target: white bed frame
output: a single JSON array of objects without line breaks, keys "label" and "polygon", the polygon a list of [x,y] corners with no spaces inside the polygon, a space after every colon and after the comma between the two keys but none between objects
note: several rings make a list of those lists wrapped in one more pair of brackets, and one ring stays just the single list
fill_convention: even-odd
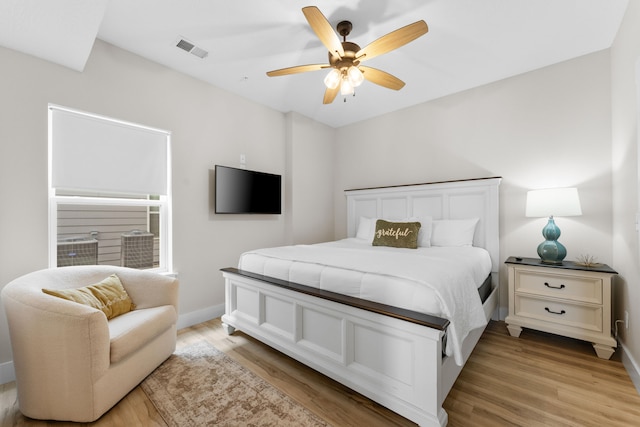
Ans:
[{"label": "white bed frame", "polygon": [[[445,319],[423,316],[411,317],[412,312],[401,310],[386,312],[384,306],[352,298],[341,299],[339,295],[228,268],[223,270],[226,289],[226,306],[222,321],[228,334],[238,329],[345,385],[422,426],[446,426],[448,417],[442,405],[462,368],[456,365],[452,357],[443,356],[443,341],[448,323]],[[481,179],[346,191],[348,216],[348,237],[355,236],[360,216],[397,219],[415,216],[431,216],[435,219],[480,218],[474,238],[474,245],[486,248],[492,257],[492,292],[484,304],[487,321],[497,309],[499,260],[498,189],[501,178]],[[462,351],[465,363],[483,332],[481,328],[472,331],[464,341]]]}]

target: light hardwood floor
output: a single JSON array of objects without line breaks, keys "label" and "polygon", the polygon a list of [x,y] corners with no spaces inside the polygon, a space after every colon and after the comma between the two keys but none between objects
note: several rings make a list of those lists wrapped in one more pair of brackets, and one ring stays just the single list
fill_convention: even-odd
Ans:
[{"label": "light hardwood floor", "polygon": [[[583,342],[525,329],[520,338],[509,337],[504,322],[491,322],[470,358],[444,404],[449,416],[449,426],[640,426],[640,397],[616,355],[609,361],[597,358],[590,344]],[[241,333],[228,336],[222,330],[219,318],[179,331],[178,347],[205,339],[334,426],[416,426],[409,421]],[[106,427],[117,426],[166,426],[141,388],[137,387],[98,421],[87,425]],[[27,419],[21,415],[17,407],[15,382],[0,386],[0,426],[79,426],[84,424],[46,422]]]}]

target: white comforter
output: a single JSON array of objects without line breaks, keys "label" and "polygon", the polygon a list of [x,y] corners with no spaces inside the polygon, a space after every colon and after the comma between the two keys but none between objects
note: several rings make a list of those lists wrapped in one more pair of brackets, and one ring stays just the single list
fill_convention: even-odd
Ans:
[{"label": "white comforter", "polygon": [[491,261],[487,250],[474,247],[438,247],[411,249],[403,249],[374,246],[362,240],[353,238],[313,245],[298,245],[255,250],[242,254],[239,263],[239,269],[364,299],[446,318],[451,322],[449,327],[446,354],[453,355],[457,364],[462,365],[461,343],[471,330],[487,325],[477,290],[491,270]]}]

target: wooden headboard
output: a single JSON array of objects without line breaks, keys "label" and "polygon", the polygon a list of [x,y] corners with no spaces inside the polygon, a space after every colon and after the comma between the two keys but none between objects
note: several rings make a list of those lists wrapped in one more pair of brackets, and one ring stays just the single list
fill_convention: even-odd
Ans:
[{"label": "wooden headboard", "polygon": [[480,218],[474,237],[474,246],[485,248],[490,254],[493,263],[492,272],[497,273],[500,265],[499,252],[499,191],[500,177],[487,178],[387,187],[346,190],[347,204],[347,229],[348,237],[355,237],[360,217],[393,219],[397,220],[411,217],[430,216],[435,220],[442,219]]}]

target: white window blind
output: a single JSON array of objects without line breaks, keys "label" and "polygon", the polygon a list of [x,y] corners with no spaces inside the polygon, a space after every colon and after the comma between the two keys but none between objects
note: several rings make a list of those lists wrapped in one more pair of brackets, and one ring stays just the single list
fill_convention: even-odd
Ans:
[{"label": "white window blind", "polygon": [[58,189],[83,190],[134,194],[167,195],[169,186],[168,179],[169,132],[109,119],[50,105],[51,159],[52,187]]}]

